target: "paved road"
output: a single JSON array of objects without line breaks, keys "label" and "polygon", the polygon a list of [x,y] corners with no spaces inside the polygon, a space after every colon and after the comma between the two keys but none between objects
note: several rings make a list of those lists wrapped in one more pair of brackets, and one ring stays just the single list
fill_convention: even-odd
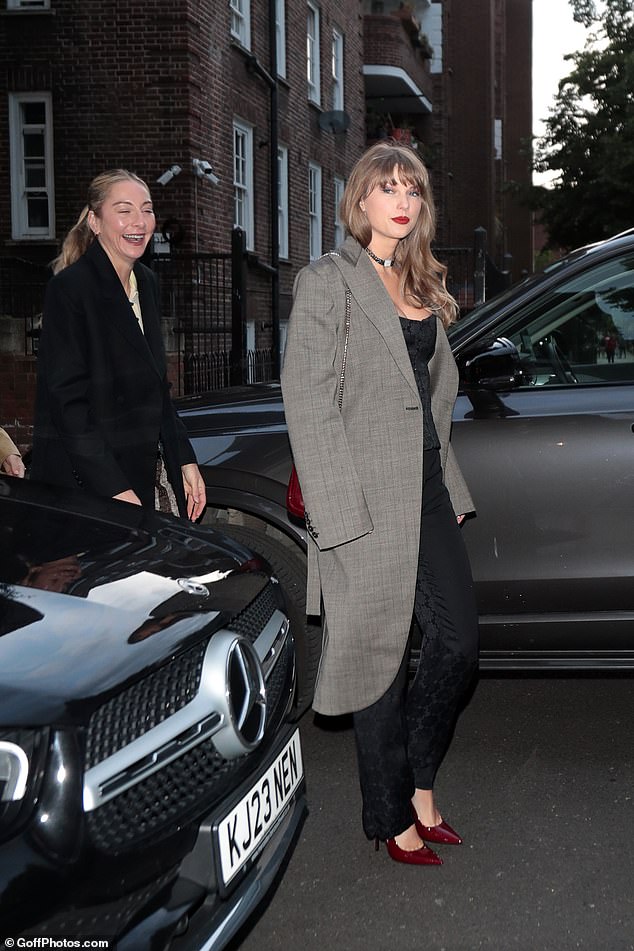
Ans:
[{"label": "paved road", "polygon": [[634,948],[634,678],[566,678],[482,679],[464,714],[436,785],[440,807],[466,840],[461,848],[439,847],[446,862],[441,868],[418,869],[397,865],[366,841],[361,830],[352,732],[346,720],[327,730],[310,712],[301,723],[311,811],[286,872],[258,921],[232,945],[232,951],[467,951],[482,949],[497,951],[627,951]]}]

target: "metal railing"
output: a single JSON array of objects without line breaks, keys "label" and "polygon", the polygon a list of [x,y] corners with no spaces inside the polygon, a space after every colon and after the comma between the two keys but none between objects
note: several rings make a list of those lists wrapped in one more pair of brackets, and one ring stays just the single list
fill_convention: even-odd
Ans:
[{"label": "metal railing", "polygon": [[31,355],[37,352],[37,342],[42,315],[45,287],[51,275],[50,267],[14,257],[0,257],[0,315],[22,320],[24,324],[24,355]]},{"label": "metal railing", "polygon": [[474,250],[466,247],[445,248],[439,247],[433,249],[434,254],[439,261],[447,266],[447,288],[457,302],[461,312],[465,313],[473,308],[475,301],[474,274]]}]

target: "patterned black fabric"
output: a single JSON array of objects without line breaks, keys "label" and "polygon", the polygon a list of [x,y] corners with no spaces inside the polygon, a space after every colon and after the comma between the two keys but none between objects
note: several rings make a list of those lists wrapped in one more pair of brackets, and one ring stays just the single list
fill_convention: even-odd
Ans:
[{"label": "patterned black fabric", "polygon": [[414,680],[408,685],[408,647],[396,678],[384,696],[367,708],[353,715],[363,802],[363,827],[368,838],[387,839],[399,834],[412,824],[410,801],[415,788],[430,789],[451,737],[461,699],[474,674],[477,663],[477,612],[470,568],[464,542],[442,479],[439,452],[425,451],[421,542],[414,611],[422,632],[421,657]]},{"label": "patterned black fabric", "polygon": [[420,320],[414,320],[399,315],[400,321],[422,404],[424,433],[424,449],[440,449],[440,444],[432,415],[431,404],[430,378],[428,364],[435,352],[437,332],[437,321],[434,316]]}]

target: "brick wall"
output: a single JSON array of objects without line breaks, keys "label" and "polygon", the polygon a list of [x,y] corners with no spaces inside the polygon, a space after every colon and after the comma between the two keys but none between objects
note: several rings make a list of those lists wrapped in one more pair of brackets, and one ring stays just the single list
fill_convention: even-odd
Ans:
[{"label": "brick wall", "polygon": [[[509,251],[514,257],[514,278],[530,259],[531,235],[530,211],[509,199],[506,186],[510,180],[530,181],[530,172],[520,154],[522,142],[530,136],[531,124],[530,53],[531,0],[473,0],[468,4],[458,0],[443,0],[443,34],[445,38],[443,73],[434,78],[434,112],[431,118],[434,192],[441,212],[438,240],[443,245],[472,246],[474,227],[482,226],[487,230],[489,254],[500,267],[504,254]],[[497,161],[494,152],[494,121],[502,118],[503,154]]]},{"label": "brick wall", "polygon": [[1,406],[0,415],[0,424],[9,434],[21,451],[28,449],[32,441],[32,419],[36,377],[35,357],[12,355],[4,355],[0,369]]},{"label": "brick wall", "polygon": [[364,63],[379,65],[388,65],[404,69],[428,98],[431,93],[431,80],[429,72],[429,60],[423,57],[419,48],[415,47],[405,27],[402,16],[390,14],[382,15],[373,15],[365,14],[364,19]]}]

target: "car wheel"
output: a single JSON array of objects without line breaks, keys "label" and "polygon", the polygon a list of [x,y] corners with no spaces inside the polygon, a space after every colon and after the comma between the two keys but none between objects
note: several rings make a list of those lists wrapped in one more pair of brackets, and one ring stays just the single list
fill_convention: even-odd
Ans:
[{"label": "car wheel", "polygon": [[287,546],[261,529],[222,522],[222,531],[262,556],[268,562],[279,581],[286,597],[290,623],[296,646],[297,680],[298,684],[294,718],[299,718],[311,705],[322,646],[322,632],[320,623],[311,623],[306,617],[306,559],[304,554]]}]

